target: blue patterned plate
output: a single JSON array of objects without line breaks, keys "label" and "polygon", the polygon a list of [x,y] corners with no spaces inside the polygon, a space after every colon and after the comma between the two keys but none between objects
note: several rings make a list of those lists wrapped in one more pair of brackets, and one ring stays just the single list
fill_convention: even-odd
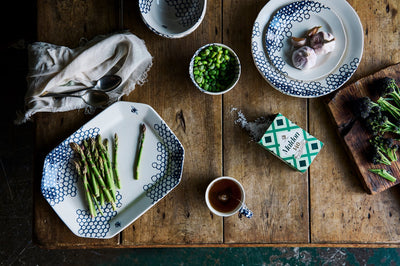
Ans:
[{"label": "blue patterned plate", "polygon": [[[183,170],[184,150],[180,142],[158,114],[149,106],[141,103],[123,102],[117,102],[109,107],[83,126],[60,144],[46,156],[44,163],[41,187],[42,194],[54,210],[72,232],[78,236],[90,238],[111,238],[120,232],[154,205],[179,184]],[[77,175],[72,165],[73,152],[69,146],[69,142],[75,142],[80,144],[82,140],[88,137],[93,137],[99,134],[104,138],[112,139],[115,132],[119,135],[118,168],[121,180],[121,189],[117,190],[116,211],[112,209],[111,204],[105,205],[102,209],[104,215],[98,214],[96,218],[91,218],[88,209],[83,191],[83,185],[81,179]],[[139,133],[139,127],[142,122],[147,128],[140,166],[139,180],[133,178],[134,161]]]},{"label": "blue patterned plate", "polygon": [[[340,19],[330,7],[321,3],[312,1],[302,1],[289,4],[278,10],[268,25],[266,33],[266,49],[271,63],[282,72],[292,79],[308,81],[318,79],[327,75],[333,71],[339,63],[346,50],[346,37],[343,26]],[[291,57],[294,50],[291,43],[291,37],[304,37],[307,31],[316,26],[321,26],[321,31],[332,33],[335,38],[335,50],[327,55],[318,55],[316,65],[310,69],[306,70],[299,70],[293,66]]]},{"label": "blue patterned plate", "polygon": [[[268,83],[277,90],[285,94],[292,96],[306,98],[313,98],[326,95],[340,88],[355,72],[361,60],[363,49],[363,29],[358,15],[347,1],[343,0],[339,0],[335,1],[333,6],[331,1],[327,0],[314,1],[274,0],[270,0],[262,9],[259,13],[253,25],[252,36],[252,53],[253,59],[258,70]],[[280,71],[275,65],[270,62],[266,46],[265,37],[269,23],[277,11],[281,9],[285,6],[295,2],[299,5],[307,5],[310,10],[316,10],[323,6],[329,7],[332,12],[338,16],[342,23],[346,39],[346,46],[345,51],[338,65],[329,73],[323,77],[308,81],[291,78],[286,74]],[[302,20],[307,20],[308,16],[306,14]]]}]

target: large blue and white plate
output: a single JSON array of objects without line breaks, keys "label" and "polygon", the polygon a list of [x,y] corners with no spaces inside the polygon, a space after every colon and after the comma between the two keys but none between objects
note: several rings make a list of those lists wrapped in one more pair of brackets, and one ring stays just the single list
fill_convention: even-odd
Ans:
[{"label": "large blue and white plate", "polygon": [[[363,29],[359,17],[352,7],[344,0],[331,1],[327,0],[314,1],[306,0],[302,1],[286,0],[271,0],[260,11],[253,25],[251,46],[253,59],[258,70],[271,86],[283,93],[292,96],[306,98],[313,98],[326,95],[340,88],[355,72],[361,60],[363,49]],[[319,23],[328,28],[321,30],[332,31],[341,38],[339,45],[344,49],[333,56],[334,60],[319,70],[314,67],[307,73],[301,73],[293,69],[289,70],[288,58],[281,54],[280,57],[273,58],[275,50],[267,42],[267,32],[269,27],[272,33],[274,25],[283,30],[273,38],[275,44],[284,52],[287,39],[292,34],[297,36],[304,24],[304,31],[308,28],[315,23]],[[324,65],[329,57],[325,57],[320,64]],[[272,21],[275,17],[278,21]]]},{"label": "large blue and white plate", "polygon": [[[77,236],[91,238],[111,238],[120,232],[154,205],[179,184],[182,174],[184,158],[184,149],[180,142],[171,130],[157,113],[149,106],[141,103],[123,102],[117,102],[99,114],[61,143],[46,156],[44,163],[41,187],[42,194],[50,205],[71,231]],[[119,135],[118,168],[122,187],[117,192],[116,210],[112,210],[111,203],[102,208],[104,215],[99,214],[94,218],[90,217],[84,194],[82,181],[77,175],[72,164],[73,152],[69,146],[70,141],[80,144],[83,139],[100,135],[104,138],[112,139],[115,132]],[[139,179],[135,180],[133,176],[134,163],[139,135],[139,127],[142,122],[147,128],[140,165]]]}]

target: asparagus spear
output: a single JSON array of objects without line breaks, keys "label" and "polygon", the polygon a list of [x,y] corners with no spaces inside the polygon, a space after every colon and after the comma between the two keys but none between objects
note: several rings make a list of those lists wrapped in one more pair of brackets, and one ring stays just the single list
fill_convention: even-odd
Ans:
[{"label": "asparagus spear", "polygon": [[112,174],[113,171],[112,170],[112,165],[110,157],[108,151],[108,146],[109,142],[108,139],[104,139],[102,144],[102,148],[106,158],[106,161],[108,165],[108,167],[110,171],[110,176],[114,176]]},{"label": "asparagus spear", "polygon": [[[101,205],[104,205],[105,201],[110,202],[114,202],[116,199],[116,193],[114,183],[113,181],[108,174],[106,170],[105,161],[103,160],[104,156],[103,157],[101,147],[97,145],[97,141],[93,138],[89,138],[88,143],[92,152],[93,158],[94,156],[94,161],[105,185],[107,190],[111,193],[112,199],[112,201],[104,194],[108,192],[106,192],[100,193],[100,199]],[[101,140],[100,143],[101,145]]]},{"label": "asparagus spear", "polygon": [[101,189],[100,194],[98,198],[100,206],[104,206],[105,204],[105,197],[103,192]]},{"label": "asparagus spear", "polygon": [[113,181],[114,185],[115,188],[116,184],[116,177],[114,177],[113,168],[113,164],[108,151],[109,151],[109,141],[108,139],[104,139],[103,141],[103,145],[102,146],[104,150],[106,158],[107,166],[108,164],[109,174],[110,176]]},{"label": "asparagus spear", "polygon": [[120,189],[121,188],[120,184],[120,180],[118,170],[117,158],[118,144],[118,136],[116,132],[114,135],[113,158],[113,162],[112,167],[113,165],[114,178],[116,186]]},{"label": "asparagus spear", "polygon": [[135,179],[139,179],[139,168],[143,146],[145,135],[146,128],[145,124],[142,123],[140,127],[139,141],[138,144],[136,160],[135,167],[135,173],[134,177]]},{"label": "asparagus spear", "polygon": [[[101,197],[99,196],[103,194],[102,193],[99,189],[97,182],[96,183],[96,187],[98,195],[98,196],[96,196],[94,192],[92,187],[94,186],[88,181],[91,180],[87,178],[87,176],[86,175],[87,187],[90,193],[91,198],[86,200],[89,202],[90,205],[90,201],[94,202],[95,205],[98,211],[101,215],[105,215],[104,214],[99,203],[96,197]],[[87,163],[81,166],[87,173],[87,175],[89,175]],[[96,211],[96,215],[95,215],[91,217],[95,217],[97,214],[97,213]],[[94,175],[90,175],[93,177],[94,179]],[[103,197],[104,199],[104,196]]]},{"label": "asparagus spear", "polygon": [[93,203],[94,201],[96,208],[97,206],[97,209],[100,213],[101,215],[105,215],[104,214],[101,209],[101,207],[98,201],[93,192],[92,188],[89,185],[89,190],[93,199]]},{"label": "asparagus spear", "polygon": [[96,138],[96,144],[95,144],[99,151],[100,159],[102,166],[104,170],[104,174],[106,178],[107,184],[108,189],[110,189],[114,202],[116,199],[116,191],[114,182],[113,177],[111,174],[110,167],[109,169],[110,162],[108,154],[108,152],[103,145],[100,134]]},{"label": "asparagus spear", "polygon": [[96,212],[95,207],[92,200],[91,194],[89,190],[89,184],[87,178],[87,171],[86,167],[84,167],[82,168],[79,162],[75,161],[74,160],[74,164],[79,176],[82,178],[84,186],[86,200],[89,207],[89,211],[92,218],[96,217],[97,213]]},{"label": "asparagus spear", "polygon": [[[107,189],[103,180],[96,165],[93,160],[92,155],[89,149],[89,146],[86,140],[83,141],[85,148],[87,148],[86,158],[90,169],[93,171],[94,175],[100,186],[100,187],[104,193],[104,195],[107,201],[111,203],[113,210],[116,210],[116,207],[111,195],[108,189]],[[72,143],[73,149],[78,151],[78,152],[83,154],[84,157],[85,155],[82,150],[79,146],[80,145],[73,145],[75,143]]]},{"label": "asparagus spear", "polygon": [[101,176],[104,177],[104,169],[101,164],[100,157],[98,151],[93,144],[93,139],[91,138],[90,137],[88,143],[90,143],[91,151],[91,155],[93,156],[93,160],[97,168],[98,169]]},{"label": "asparagus spear", "polygon": [[75,153],[79,154],[82,164],[84,165],[88,172],[90,177],[90,181],[92,182],[92,186],[94,194],[97,197],[99,194],[99,188],[97,183],[89,168],[87,167],[87,163],[86,156],[85,156],[83,148],[78,145],[78,144],[72,142],[69,144],[71,148]]},{"label": "asparagus spear", "polygon": [[85,164],[88,170],[88,174],[90,178],[90,183],[89,183],[93,190],[93,193],[94,197],[99,197],[100,193],[100,188],[93,171],[92,172],[86,162]]}]

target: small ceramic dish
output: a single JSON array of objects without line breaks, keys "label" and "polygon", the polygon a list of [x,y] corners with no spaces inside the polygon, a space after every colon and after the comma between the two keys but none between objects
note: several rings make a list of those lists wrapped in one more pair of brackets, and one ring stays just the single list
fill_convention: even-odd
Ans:
[{"label": "small ceramic dish", "polygon": [[139,0],[139,7],[142,18],[146,25],[155,33],[166,38],[181,38],[193,32],[201,23],[205,15],[206,11],[207,0],[155,0],[157,1],[149,0]]},{"label": "small ceramic dish", "polygon": [[[239,80],[241,72],[241,64],[239,58],[235,52],[229,47],[223,44],[219,43],[211,43],[205,45],[201,47],[196,51],[191,59],[189,66],[189,75],[191,80],[196,87],[202,92],[212,95],[220,95],[225,93],[229,91],[236,85]],[[207,90],[201,87],[196,81],[194,73],[195,58],[202,54],[200,53],[210,47],[215,47],[213,46],[221,47],[229,51],[228,55],[233,59],[233,67],[232,65],[233,76],[228,85],[223,88],[216,91]]]}]

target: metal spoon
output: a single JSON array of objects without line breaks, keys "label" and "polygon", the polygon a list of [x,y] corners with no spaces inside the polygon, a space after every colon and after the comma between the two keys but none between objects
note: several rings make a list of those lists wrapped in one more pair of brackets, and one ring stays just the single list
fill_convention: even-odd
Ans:
[{"label": "metal spoon", "polygon": [[78,92],[86,90],[96,90],[106,92],[110,91],[114,89],[119,86],[122,80],[120,76],[114,75],[106,75],[99,79],[94,86],[85,88],[83,88],[76,90],[59,93],[48,93],[40,96],[43,97],[59,97],[63,95],[67,95]]},{"label": "metal spoon", "polygon": [[42,96],[43,97],[68,97],[81,98],[85,103],[94,107],[102,107],[106,106],[109,100],[109,97],[107,93],[103,91],[99,90],[87,90],[83,95],[79,95],[60,93],[51,93],[51,95],[47,94]]}]

